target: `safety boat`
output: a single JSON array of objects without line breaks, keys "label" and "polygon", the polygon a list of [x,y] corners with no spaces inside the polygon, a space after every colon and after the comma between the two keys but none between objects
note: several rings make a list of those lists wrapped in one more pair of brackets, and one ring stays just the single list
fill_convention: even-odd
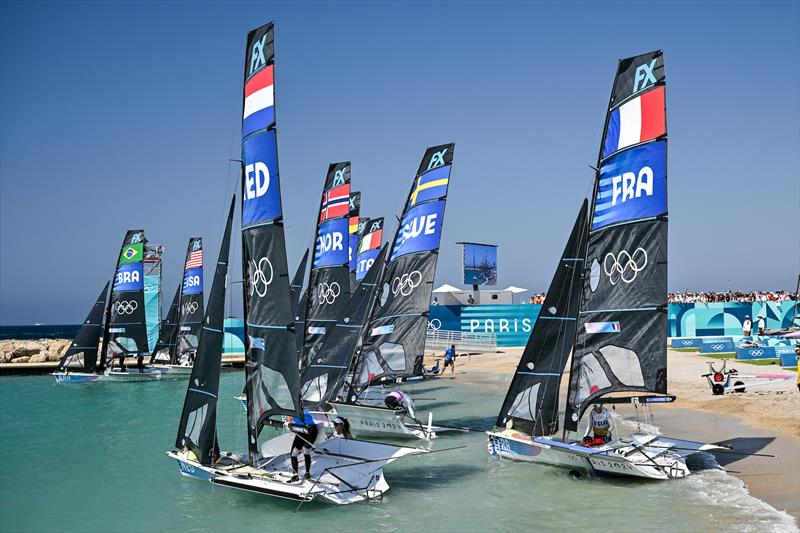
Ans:
[{"label": "safety boat", "polygon": [[[150,354],[149,349],[150,343],[155,341],[151,325],[158,320],[162,247],[149,245],[143,230],[128,230],[124,239],[115,271],[111,294],[108,299],[109,282],[104,287],[65,354],[60,360],[58,369],[52,374],[58,383],[115,382],[131,382],[154,381],[161,379],[161,373],[148,368],[123,365],[124,360],[141,361]],[[114,366],[115,358],[119,363]]]},{"label": "safety boat", "polygon": [[[584,201],[497,419],[494,430],[488,432],[488,450],[491,455],[563,467],[584,475],[619,475],[661,480],[685,477],[690,472],[684,459],[693,453],[725,449],[717,445],[672,438],[642,430],[625,437],[600,427],[594,438],[578,439],[571,438],[587,408],[595,403],[633,405],[638,416],[649,413],[650,405],[675,400],[667,391],[667,214],[665,83],[662,51],[658,51],[620,60],[610,100],[595,178],[592,206]],[[571,352],[571,366],[563,433],[559,433],[559,390],[563,372]],[[605,420],[612,414],[599,410]]]}]

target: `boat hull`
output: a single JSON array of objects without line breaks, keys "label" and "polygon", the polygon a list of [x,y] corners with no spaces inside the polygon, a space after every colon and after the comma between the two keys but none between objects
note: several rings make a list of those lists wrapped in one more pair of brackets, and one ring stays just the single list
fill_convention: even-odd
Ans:
[{"label": "boat hull", "polygon": [[54,372],[52,375],[57,383],[85,383],[94,381],[101,376],[100,375],[80,372]]},{"label": "boat hull", "polygon": [[350,424],[350,428],[354,436],[411,439],[431,439],[436,437],[436,427],[418,425],[412,421],[412,425],[407,424],[403,418],[398,416],[394,410],[385,407],[337,403],[332,402],[331,406],[337,415],[347,418]]},{"label": "boat hull", "polygon": [[102,374],[87,373],[81,372],[55,372],[52,374],[57,383],[77,383],[100,382],[133,382],[156,381],[161,379],[161,373],[149,369],[144,372],[139,372],[135,370],[125,372],[113,371],[108,371]]},{"label": "boat hull", "polygon": [[161,375],[161,379],[187,379],[191,377],[192,370],[192,366],[164,364],[154,364],[149,367],[155,371],[159,371]]}]

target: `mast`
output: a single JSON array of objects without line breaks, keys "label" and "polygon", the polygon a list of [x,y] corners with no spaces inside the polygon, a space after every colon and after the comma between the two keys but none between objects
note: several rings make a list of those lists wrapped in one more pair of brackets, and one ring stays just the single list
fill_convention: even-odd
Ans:
[{"label": "mast", "polygon": [[522,355],[495,424],[499,427],[506,426],[510,420],[514,428],[534,436],[545,436],[555,434],[558,430],[558,407],[560,382],[575,339],[576,325],[582,289],[583,262],[588,232],[587,216],[588,202],[584,200],[570,234],[540,312]]},{"label": "mast", "polygon": [[178,313],[181,286],[179,285],[176,290],[166,317],[162,324],[158,340],[151,355],[150,364],[154,364],[159,356],[166,356],[168,362],[173,363],[174,350],[177,333]]},{"label": "mast", "polygon": [[356,257],[356,280],[360,281],[364,278],[379,254],[382,243],[383,235],[384,217],[372,219],[361,219]]},{"label": "mast", "polygon": [[349,203],[349,226],[348,251],[350,278],[350,292],[352,293],[357,283],[356,277],[357,253],[359,235],[360,219],[361,192],[351,192]]},{"label": "mast", "polygon": [[290,290],[292,301],[292,313],[294,317],[294,329],[295,343],[298,361],[302,361],[303,356],[304,334],[304,329],[307,305],[307,299],[308,295],[307,290],[303,292],[303,282],[309,256],[309,249],[306,249],[302,259],[296,271],[291,283]]},{"label": "mast", "polygon": [[149,352],[145,311],[143,258],[147,241],[143,230],[129,230],[126,235],[120,252],[109,302],[107,337],[104,341],[106,352],[105,359],[121,354],[125,357],[143,355]]},{"label": "mast", "polygon": [[318,349],[326,332],[335,325],[350,296],[349,258],[348,254],[349,236],[350,188],[351,167],[349,162],[330,163],[325,180],[315,234],[315,247],[312,256],[308,287],[309,295],[306,308],[303,355],[301,362],[301,370],[305,368]]},{"label": "mast", "polygon": [[171,364],[177,364],[183,355],[191,357],[197,348],[204,315],[203,280],[203,254],[202,237],[191,237],[188,242],[179,303],[179,319],[175,347],[172,353]]},{"label": "mast", "polygon": [[207,312],[201,322],[201,328],[197,352],[187,390],[176,439],[176,447],[190,449],[197,457],[200,464],[212,464],[217,443],[216,432],[216,407],[219,390],[219,381],[222,352],[224,317],[231,232],[236,198],[235,194],[231,201],[212,283]]},{"label": "mast", "polygon": [[298,363],[293,331],[294,321],[286,255],[278,165],[274,94],[274,23],[269,23],[248,33],[245,55],[242,158],[242,248],[246,360],[245,364],[249,461],[254,462],[258,454],[258,437],[263,426],[276,416],[301,416]]},{"label": "mast", "polygon": [[427,148],[413,182],[395,236],[390,245],[389,261],[382,278],[383,295],[373,311],[366,329],[354,386],[362,389],[374,380],[385,377],[403,377],[412,375],[417,362],[424,354],[425,334],[440,240],[454,149],[454,143]]},{"label": "mast", "polygon": [[590,404],[608,393],[627,391],[667,394],[666,330],[667,312],[667,141],[663,54],[661,50],[620,60],[609,104],[598,160],[590,222],[590,231],[586,254],[582,304],[577,325],[577,338],[573,354],[564,429],[576,430],[582,414]]},{"label": "mast", "polygon": [[314,408],[325,408],[329,402],[338,397],[351,365],[369,315],[375,302],[380,279],[385,265],[384,256],[386,255],[388,246],[384,246],[373,266],[363,280],[357,287],[338,320],[335,327],[326,334],[317,354],[310,362],[301,377],[303,400],[304,404]]},{"label": "mast", "polygon": [[86,372],[93,372],[97,364],[98,346],[102,329],[102,320],[110,282],[106,282],[97,299],[94,303],[65,354],[61,359],[58,367],[58,371],[67,371],[76,367],[72,364],[76,362],[79,369]]}]

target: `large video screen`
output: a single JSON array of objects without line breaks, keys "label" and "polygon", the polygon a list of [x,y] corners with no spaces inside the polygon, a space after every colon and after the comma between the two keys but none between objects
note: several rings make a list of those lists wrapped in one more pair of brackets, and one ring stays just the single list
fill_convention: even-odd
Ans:
[{"label": "large video screen", "polygon": [[479,285],[493,286],[497,284],[497,246],[472,243],[462,243],[463,247],[463,283],[466,285]]}]

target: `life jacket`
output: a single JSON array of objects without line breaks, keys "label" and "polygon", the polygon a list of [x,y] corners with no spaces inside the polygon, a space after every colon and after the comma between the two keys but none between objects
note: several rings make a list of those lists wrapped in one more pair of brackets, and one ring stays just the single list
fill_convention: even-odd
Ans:
[{"label": "life jacket", "polygon": [[605,408],[599,413],[592,409],[591,412],[591,418],[593,433],[597,436],[604,436],[610,431],[610,413]]}]

